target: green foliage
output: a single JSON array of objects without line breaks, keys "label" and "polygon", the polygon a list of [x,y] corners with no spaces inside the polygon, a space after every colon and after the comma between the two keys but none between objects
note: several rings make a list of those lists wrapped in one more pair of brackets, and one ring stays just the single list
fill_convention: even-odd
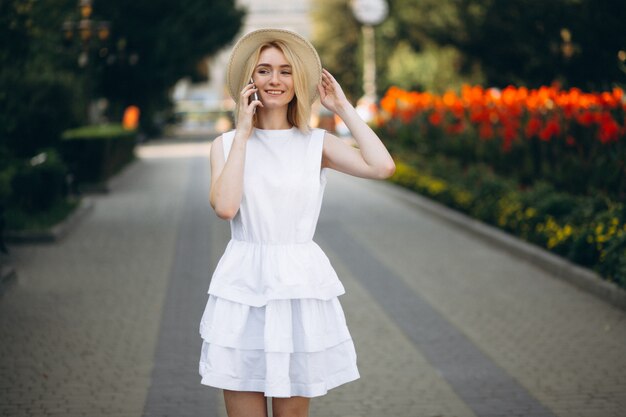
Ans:
[{"label": "green foliage", "polygon": [[22,67],[28,55],[29,50],[28,45],[28,28],[32,23],[30,20],[30,11],[36,0],[18,2],[16,1],[0,0],[0,67],[4,73],[9,64],[18,67]]},{"label": "green foliage", "polygon": [[5,140],[5,145],[11,148],[17,157],[26,157],[33,154],[44,147],[57,146],[61,132],[77,122],[80,118],[80,111],[74,104],[75,90],[70,80],[55,77],[49,78],[42,75],[27,74],[14,82],[11,86],[7,86],[8,92],[0,101],[5,111],[0,112],[0,131]]},{"label": "green foliage", "polygon": [[13,231],[20,231],[24,230],[33,231],[44,231],[64,220],[78,205],[80,201],[75,198],[71,197],[69,198],[60,200],[55,203],[45,211],[32,212],[27,212],[13,206],[7,208],[5,212],[6,224],[6,229]]},{"label": "green foliage", "polygon": [[0,207],[5,204],[8,200],[11,193],[11,181],[14,175],[15,171],[15,167],[8,164],[0,168]]},{"label": "green foliage", "polygon": [[100,183],[106,180],[119,171],[126,165],[134,159],[134,150],[136,143],[137,132],[125,130],[119,125],[103,125],[101,126],[88,126],[70,130],[64,133],[60,148],[63,158],[67,163],[76,183],[80,185]]},{"label": "green foliage", "polygon": [[427,89],[428,91],[442,93],[448,90],[460,90],[463,84],[470,84],[474,85],[484,83],[481,72],[475,71],[467,76],[459,74],[459,64],[462,58],[458,49],[449,45],[439,46],[431,42],[426,43],[419,52],[414,50],[407,41],[400,41],[389,58],[386,79],[387,85],[394,85],[404,89],[415,90],[422,90]]},{"label": "green foliage", "polygon": [[[418,155],[405,153],[400,157],[396,156],[397,168],[392,181],[425,195],[447,205],[465,212],[478,219],[496,226],[525,240],[543,247],[578,264],[594,269],[604,278],[626,288],[626,205],[592,197],[582,197],[556,191],[552,185],[540,181],[533,187],[520,188],[514,181],[497,176],[486,166],[479,164],[463,169],[456,161],[447,161],[445,157],[429,158]],[[446,165],[449,169],[442,169]]]},{"label": "green foliage", "polygon": [[466,65],[478,61],[484,70],[489,85],[500,86],[511,84],[538,86],[558,81],[567,86],[577,86],[592,89],[608,89],[615,82],[624,82],[624,74],[618,67],[617,54],[626,44],[626,33],[621,29],[626,18],[626,9],[621,2],[610,0],[556,0],[543,2],[532,0],[465,0],[457,2],[457,13],[462,23],[459,28],[451,25],[435,35],[442,42],[453,44],[467,56]]},{"label": "green foliage", "polygon": [[[77,0],[0,0],[0,146],[7,146],[13,155],[24,158],[45,147],[58,146],[60,133],[69,127],[86,123],[86,108],[90,100],[103,96],[109,99],[112,120],[120,120],[124,108],[129,104],[136,104],[141,107],[145,129],[150,130],[153,114],[169,107],[168,90],[180,77],[196,74],[199,62],[213,53],[233,38],[239,29],[243,12],[235,8],[233,0],[219,0],[208,2],[198,0],[170,1],[165,0],[149,1],[95,0],[93,21],[108,20],[111,24],[111,37],[104,41],[93,38],[84,46],[75,35],[72,45],[64,44],[62,25],[67,20],[76,22],[80,19]],[[78,56],[85,46],[89,47],[89,64],[83,69],[76,64]]]},{"label": "green foliage", "polygon": [[61,26],[64,14],[76,7],[76,2],[67,0],[51,0],[46,2],[31,0],[1,0],[0,5],[0,146],[5,146],[13,157],[27,157],[46,147],[55,146],[58,142],[60,132],[79,121],[82,114],[82,84],[71,72],[72,65],[61,52]]},{"label": "green foliage", "polygon": [[62,140],[81,139],[99,139],[118,138],[116,137],[134,139],[136,136],[136,132],[132,130],[125,130],[121,124],[103,124],[101,125],[92,125],[66,130],[62,135]]},{"label": "green foliage", "polygon": [[10,204],[15,206],[24,211],[30,213],[47,210],[67,195],[66,182],[66,177],[67,169],[57,152],[53,149],[49,149],[35,157],[19,165],[10,182],[11,187]]},{"label": "green foliage", "polygon": [[[376,28],[376,46],[379,94],[393,84],[411,89],[437,92],[458,87],[462,82],[500,87],[512,84],[534,87],[559,82],[565,86],[576,86],[588,89],[609,89],[613,84],[626,82],[626,62],[618,64],[618,51],[626,49],[626,33],[622,28],[626,15],[626,9],[621,2],[610,0],[447,0],[389,0],[389,17]],[[331,71],[339,75],[339,81],[353,98],[361,95],[361,69],[362,65],[360,28],[352,14],[348,2],[337,0],[321,0],[315,3],[314,24],[315,41],[324,63]]]},{"label": "green foliage", "polygon": [[99,67],[101,81],[95,88],[96,93],[110,99],[113,120],[120,120],[123,109],[130,104],[138,105],[142,112],[142,129],[152,132],[155,127],[151,123],[154,115],[170,105],[168,95],[169,89],[181,78],[187,76],[197,77],[207,75],[198,73],[199,64],[229,42],[239,31],[244,13],[234,5],[234,0],[214,0],[209,2],[201,0],[138,0],[130,2],[123,0],[95,1],[94,16],[112,22],[108,51],[101,59],[93,62]]},{"label": "green foliage", "polygon": [[341,85],[348,98],[354,103],[362,95],[362,54],[359,48],[361,35],[360,28],[351,11],[349,2],[342,0],[321,0],[311,3],[313,22],[313,42],[320,56],[323,66],[329,70]]}]

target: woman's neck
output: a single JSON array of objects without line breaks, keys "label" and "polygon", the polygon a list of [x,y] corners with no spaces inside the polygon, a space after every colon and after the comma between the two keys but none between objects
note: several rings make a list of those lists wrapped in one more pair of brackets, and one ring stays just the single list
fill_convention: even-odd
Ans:
[{"label": "woman's neck", "polygon": [[257,108],[257,125],[256,127],[260,129],[271,130],[289,129],[293,126],[287,121],[287,109],[267,109]]}]

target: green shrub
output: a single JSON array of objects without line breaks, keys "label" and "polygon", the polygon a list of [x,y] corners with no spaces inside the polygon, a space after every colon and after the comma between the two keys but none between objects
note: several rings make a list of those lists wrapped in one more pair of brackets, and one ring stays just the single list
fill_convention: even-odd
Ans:
[{"label": "green shrub", "polygon": [[62,137],[63,140],[74,140],[78,139],[82,140],[95,139],[110,139],[121,138],[134,139],[136,135],[135,130],[126,130],[119,124],[104,124],[102,125],[90,125],[67,130],[63,132]]},{"label": "green shrub", "polygon": [[[55,75],[27,74],[11,81],[11,84],[5,84],[1,86],[6,88],[6,94],[0,93],[0,105],[3,109],[0,113],[0,136],[5,140],[5,144],[12,150],[15,156],[25,158],[36,153],[40,149],[58,146],[61,133],[69,127],[76,124],[80,117],[79,112],[83,108],[77,105],[76,94],[76,87],[70,79]],[[2,82],[9,83],[4,78]]]},{"label": "green shrub", "polygon": [[67,169],[56,150],[48,149],[18,166],[10,181],[11,192],[9,198],[9,203],[27,212],[34,212],[45,211],[67,195],[66,179]]},{"label": "green shrub", "polygon": [[0,205],[6,204],[11,192],[11,180],[14,174],[15,170],[15,166],[14,161],[11,155],[6,148],[0,146]]},{"label": "green shrub", "polygon": [[77,183],[96,183],[104,181],[116,173],[129,162],[134,159],[134,150],[136,143],[136,132],[123,129],[121,125],[100,125],[98,126],[88,126],[70,130],[63,133],[61,147],[62,154]]},{"label": "green shrub", "polygon": [[605,278],[626,288],[626,204],[613,202],[603,197],[584,197],[556,191],[550,183],[538,182],[532,187],[520,187],[510,180],[500,178],[492,172],[491,168],[480,164],[472,165],[463,172],[455,162],[447,163],[443,157],[425,158],[420,155],[408,154],[411,163],[400,162],[397,157],[397,168],[392,181],[423,194],[451,207],[459,209],[482,221],[492,224],[523,239],[543,247],[580,265],[594,269]]},{"label": "green shrub", "polygon": [[16,207],[8,207],[5,212],[6,228],[12,231],[19,231],[23,230],[34,231],[44,231],[64,220],[71,212],[75,210],[80,203],[79,199],[72,196],[58,201],[45,211],[32,213],[21,210]]}]

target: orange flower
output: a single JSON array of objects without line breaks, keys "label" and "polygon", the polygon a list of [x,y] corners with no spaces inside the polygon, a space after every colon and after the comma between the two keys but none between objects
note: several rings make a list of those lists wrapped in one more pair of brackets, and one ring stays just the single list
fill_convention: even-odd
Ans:
[{"label": "orange flower", "polygon": [[554,137],[559,135],[561,130],[557,120],[553,118],[553,119],[549,121],[544,128],[539,134],[539,138],[544,141],[550,141]]},{"label": "orange flower", "polygon": [[442,123],[443,117],[443,116],[440,111],[435,111],[430,114],[428,118],[429,122],[434,126],[438,126]]},{"label": "orange flower", "polygon": [[[385,118],[398,119],[404,123],[411,123],[419,115],[425,116],[431,125],[445,129],[446,133],[454,135],[473,127],[481,138],[488,139],[497,136],[503,141],[503,150],[509,149],[515,139],[523,135],[528,138],[537,137],[544,141],[549,141],[553,138],[562,136],[569,147],[576,143],[570,131],[573,128],[591,132],[586,137],[594,137],[601,143],[613,143],[626,135],[626,99],[624,91],[619,88],[614,88],[610,91],[595,93],[586,93],[576,88],[561,90],[557,85],[545,86],[533,90],[522,87],[508,86],[502,90],[477,86],[463,85],[459,94],[449,90],[441,96],[426,92],[410,92],[392,86],[380,102]],[[449,114],[454,120],[448,125],[445,121]]]},{"label": "orange flower", "polygon": [[585,111],[582,113],[577,115],[576,118],[577,122],[581,125],[585,126],[589,126],[595,121],[595,117],[594,114],[589,111]]},{"label": "orange flower", "polygon": [[620,128],[618,124],[612,117],[609,112],[603,112],[600,116],[599,120],[600,128],[598,134],[600,141],[604,144],[614,141],[617,141],[619,136]]},{"label": "orange flower", "polygon": [[534,116],[528,121],[525,132],[526,137],[530,139],[531,138],[537,135],[542,128],[542,123],[541,121],[538,117]]},{"label": "orange flower", "polygon": [[494,131],[492,125],[488,123],[481,123],[479,127],[479,137],[482,139],[489,139],[493,138],[494,134]]}]

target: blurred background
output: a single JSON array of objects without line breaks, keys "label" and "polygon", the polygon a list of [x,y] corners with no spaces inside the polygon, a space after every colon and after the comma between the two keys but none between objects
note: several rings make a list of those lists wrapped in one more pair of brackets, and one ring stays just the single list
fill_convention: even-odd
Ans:
[{"label": "blurred background", "polygon": [[[394,180],[545,247],[586,266],[597,268],[611,280],[623,283],[626,267],[623,232],[626,183],[624,172],[625,101],[622,88],[626,80],[626,7],[623,2],[608,0],[355,0],[284,1],[116,0],[0,0],[0,227],[4,230],[46,227],[67,215],[78,203],[75,194],[102,188],[105,181],[134,158],[134,145],[161,137],[209,139],[232,126],[232,103],[223,85],[229,50],[240,35],[263,26],[293,29],[314,41],[324,65],[334,74],[353,103],[387,143],[400,165]],[[341,122],[317,104],[313,124],[347,136]]]},{"label": "blurred background", "polygon": [[[320,239],[347,290],[342,302],[356,342],[363,379],[318,402],[311,416],[623,416],[626,405],[626,315],[626,2],[619,0],[0,0],[0,416],[96,416],[225,415],[217,395],[197,383],[198,322],[206,302],[204,289],[230,235],[228,224],[212,214],[207,198],[210,182],[209,152],[213,138],[233,126],[233,105],[224,86],[227,59],[237,38],[262,26],[288,28],[312,40],[325,67],[337,78],[352,103],[393,154],[397,170],[387,184],[331,173],[316,239]],[[317,102],[310,122],[350,141],[350,131]]]}]

